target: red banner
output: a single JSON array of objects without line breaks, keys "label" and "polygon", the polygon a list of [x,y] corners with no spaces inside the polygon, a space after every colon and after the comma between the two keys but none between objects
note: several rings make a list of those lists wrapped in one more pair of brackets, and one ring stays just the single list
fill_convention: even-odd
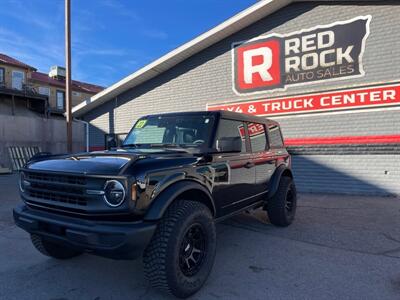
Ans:
[{"label": "red banner", "polygon": [[207,110],[226,110],[236,112],[262,116],[268,115],[303,114],[313,112],[325,112],[339,110],[344,110],[367,107],[376,108],[374,107],[400,105],[400,84],[395,84],[391,85],[379,86],[349,90],[345,90],[304,95],[298,95],[290,97],[283,97],[272,99],[265,99],[235,103],[207,104]]}]

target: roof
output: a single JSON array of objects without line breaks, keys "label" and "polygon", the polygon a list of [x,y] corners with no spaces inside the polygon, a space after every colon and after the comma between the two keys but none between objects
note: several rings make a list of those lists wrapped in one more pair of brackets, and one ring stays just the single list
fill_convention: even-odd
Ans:
[{"label": "roof", "polygon": [[[36,72],[37,69],[22,62],[5,54],[0,53],[0,63],[11,65],[26,69],[33,71],[32,73],[31,80],[42,83],[63,88],[65,88],[65,81],[54,79],[48,76],[48,74],[40,72]],[[83,82],[72,80],[72,86],[74,91],[79,91],[92,94],[96,94],[104,90],[104,87]]]},{"label": "roof", "polygon": [[114,98],[118,95],[170,69],[174,66],[197,53],[205,49],[255,22],[291,3],[294,0],[262,0],[234,16],[217,26],[179,47],[114,84],[87,100],[79,104],[72,109],[72,112],[75,117],[79,117],[98,106]]},{"label": "roof", "polygon": [[[164,72],[170,69],[181,62],[205,49],[231,35],[294,2],[301,2],[301,0],[260,0],[250,7],[237,14],[224,22],[186,43],[119,81],[87,100],[72,108],[72,112],[75,117],[79,117],[102,104],[114,98],[120,94],[151,79]],[[341,1],[342,0],[322,0],[328,2]],[[310,2],[321,0],[302,0]],[[351,2],[357,0],[347,0]]]},{"label": "roof", "polygon": [[[35,81],[41,83],[45,83],[45,84],[63,88],[65,88],[65,80],[60,80],[49,77],[48,74],[40,72],[32,72],[31,79],[33,81]],[[79,91],[87,93],[95,94],[101,92],[105,88],[100,86],[82,82],[78,81],[72,80],[72,89],[75,91]]]},{"label": "roof", "polygon": [[5,54],[1,53],[0,54],[0,63],[16,66],[21,68],[28,69],[35,71],[36,71],[36,68],[35,68],[20,61]]},{"label": "roof", "polygon": [[167,117],[169,116],[173,117],[178,116],[192,116],[196,115],[213,116],[220,116],[220,117],[228,119],[244,121],[249,122],[255,122],[264,123],[269,122],[276,123],[276,122],[266,118],[247,114],[228,111],[222,110],[216,110],[214,111],[193,111],[165,113],[152,114],[150,115],[144,116],[141,118],[146,118],[150,117],[161,116]]}]

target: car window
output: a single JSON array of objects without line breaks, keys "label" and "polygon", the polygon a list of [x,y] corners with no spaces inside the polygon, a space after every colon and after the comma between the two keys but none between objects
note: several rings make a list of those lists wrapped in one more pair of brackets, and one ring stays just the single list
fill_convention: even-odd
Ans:
[{"label": "car window", "polygon": [[284,143],[282,137],[279,126],[275,124],[269,124],[269,137],[271,148],[280,148],[284,147]]},{"label": "car window", "polygon": [[257,123],[248,123],[248,129],[251,145],[252,152],[260,152],[264,151],[268,149],[267,144],[266,132],[265,125]]},{"label": "car window", "polygon": [[133,128],[124,140],[123,145],[139,145],[144,146],[154,144],[164,144],[191,147],[210,147],[210,133],[213,128],[214,120],[213,116],[203,115],[180,115],[178,114],[173,116],[151,116],[138,120]]},{"label": "car window", "polygon": [[[215,141],[216,141],[220,138],[232,137],[240,137],[242,142],[242,146],[241,153],[245,153],[246,151],[246,139],[245,130],[243,122],[239,121],[225,119],[221,119],[218,128]],[[213,148],[217,148],[215,143]]]},{"label": "car window", "polygon": [[156,125],[149,125],[144,127],[137,131],[135,136],[131,135],[132,139],[134,136],[134,142],[138,144],[147,143],[156,143],[162,141],[163,141],[166,129],[165,127],[159,127]]}]

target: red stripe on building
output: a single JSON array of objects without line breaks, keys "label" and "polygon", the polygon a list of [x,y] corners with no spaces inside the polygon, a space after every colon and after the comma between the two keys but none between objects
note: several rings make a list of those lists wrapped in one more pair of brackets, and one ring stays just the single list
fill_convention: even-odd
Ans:
[{"label": "red stripe on building", "polygon": [[327,112],[341,110],[346,110],[358,108],[371,108],[389,106],[396,106],[400,105],[400,84],[395,84],[391,85],[387,85],[329,92],[325,92],[274,98],[269,99],[249,100],[236,103],[207,104],[207,110],[224,110],[260,116],[268,116],[292,114],[302,114],[314,112]]},{"label": "red stripe on building", "polygon": [[285,139],[285,146],[296,146],[319,145],[324,145],[355,144],[383,144],[400,143],[400,135],[375,135],[371,136],[353,136],[331,137],[326,137],[304,138],[289,138]]}]

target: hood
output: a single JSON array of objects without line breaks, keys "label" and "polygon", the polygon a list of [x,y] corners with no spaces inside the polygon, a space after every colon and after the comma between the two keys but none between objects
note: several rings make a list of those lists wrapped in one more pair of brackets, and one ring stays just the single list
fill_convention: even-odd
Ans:
[{"label": "hood", "polygon": [[189,154],[164,149],[128,150],[119,149],[114,151],[99,151],[88,153],[83,153],[71,155],[53,156],[42,157],[40,160],[32,161],[28,163],[27,168],[33,170],[73,173],[85,174],[114,175],[118,175],[125,166],[134,162],[138,159],[142,159],[151,156],[178,155],[183,155],[187,156]]},{"label": "hood", "polygon": [[88,154],[83,156],[71,156],[54,158],[33,162],[28,165],[28,169],[35,170],[63,172],[71,173],[90,174],[117,175],[125,165],[135,160],[138,157],[132,156],[127,156],[107,155],[109,156],[101,155]]}]

